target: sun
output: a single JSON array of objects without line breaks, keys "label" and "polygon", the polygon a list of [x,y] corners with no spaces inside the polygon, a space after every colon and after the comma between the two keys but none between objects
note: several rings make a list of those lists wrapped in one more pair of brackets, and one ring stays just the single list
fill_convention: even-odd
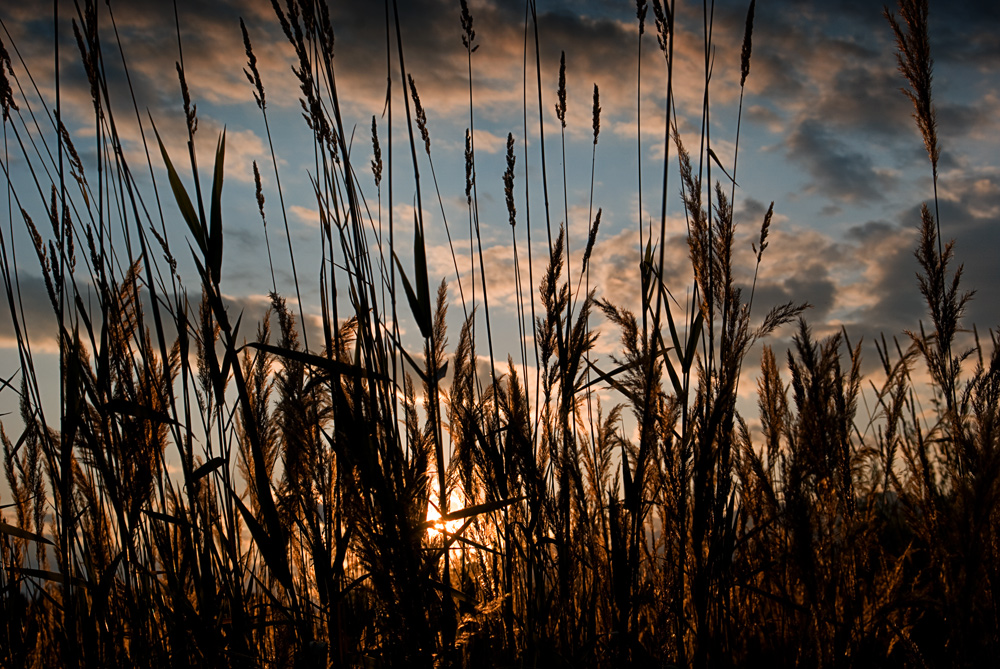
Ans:
[{"label": "sun", "polygon": [[[460,519],[445,521],[440,520],[442,516],[438,507],[434,500],[438,498],[436,489],[428,502],[427,514],[426,518],[428,537],[436,538],[446,534],[454,534],[460,530],[466,520]],[[465,507],[463,496],[458,490],[452,490],[449,496],[449,511],[455,511]]]}]

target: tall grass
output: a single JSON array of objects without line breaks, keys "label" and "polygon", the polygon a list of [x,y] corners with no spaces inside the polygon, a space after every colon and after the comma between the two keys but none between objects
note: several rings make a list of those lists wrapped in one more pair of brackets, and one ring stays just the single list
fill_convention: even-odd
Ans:
[{"label": "tall grass", "polygon": [[[177,66],[192,179],[182,179],[162,138],[134,100],[135,120],[116,118],[102,62],[128,47],[101,41],[96,2],[85,0],[72,24],[95,107],[96,164],[84,166],[56,110],[29,106],[31,75],[0,47],[0,84],[10,218],[0,233],[0,266],[21,369],[1,390],[17,396],[21,415],[0,429],[10,500],[3,500],[0,530],[0,664],[7,666],[856,666],[981,666],[1000,651],[997,601],[1000,351],[993,340],[960,350],[961,320],[967,300],[937,213],[937,156],[926,2],[901,0],[901,22],[886,12],[934,174],[934,212],[924,206],[916,255],[930,322],[908,334],[909,344],[877,342],[885,379],[873,392],[875,410],[861,417],[861,349],[845,332],[819,342],[802,316],[807,305],[788,302],[758,316],[734,273],[736,166],[722,167],[710,135],[714,6],[703,5],[704,92],[699,136],[681,138],[674,109],[675,5],[654,0],[652,17],[667,76],[660,227],[639,225],[639,313],[602,296],[588,276],[602,209],[572,265],[568,227],[551,225],[543,129],[555,96],[565,165],[566,87],[575,83],[563,59],[558,82],[543,81],[537,8],[528,0],[525,13],[525,104],[536,97],[542,162],[518,171],[511,132],[503,178],[516,272],[520,359],[495,357],[476,182],[473,15],[464,0],[457,14],[468,61],[470,118],[466,154],[470,268],[450,248],[464,318],[453,350],[448,335],[449,283],[433,284],[428,267],[416,132],[420,135],[444,219],[425,111],[409,70],[395,2],[386,3],[387,70],[396,112],[402,95],[416,197],[413,241],[400,239],[394,218],[392,127],[371,122],[376,203],[363,198],[361,159],[352,153],[335,72],[333,27],[325,3],[274,0],[275,18],[291,46],[314,151],[313,187],[321,224],[320,340],[309,342],[291,242],[296,315],[273,277],[269,313],[257,324],[244,323],[223,297],[226,217],[221,203],[227,136],[218,137],[210,171],[196,161],[197,117],[180,52]],[[42,377],[25,318],[21,281],[39,271],[58,324],[59,380]],[[664,284],[668,192],[681,190],[692,273],[688,302],[678,303]],[[764,345],[757,385],[759,434],[737,403],[740,378],[754,343],[797,322],[785,365]],[[143,187],[119,136],[119,124],[135,122],[143,138],[155,192]],[[248,78],[270,140],[265,91],[249,29],[242,25]],[[547,265],[535,290],[529,229],[545,216]],[[739,64],[740,106],[751,69],[755,2],[750,1]],[[606,359],[593,355],[600,315],[603,328],[621,332],[618,353]],[[517,211],[514,195],[539,185],[545,212]],[[189,289],[175,259],[189,246],[198,289]],[[774,204],[762,219],[755,260],[764,263]],[[400,319],[417,326],[422,353],[401,341]],[[599,92],[594,86],[592,194],[600,122]],[[31,172],[37,192],[9,174],[16,155]],[[258,206],[272,259],[260,170],[254,164]],[[933,395],[921,397],[912,374],[926,366]],[[183,241],[163,223],[178,213],[187,225]],[[48,228],[27,214],[35,197],[43,202]],[[649,6],[637,2],[639,55]],[[26,232],[38,264],[16,255]],[[59,415],[46,411],[54,383],[60,388]],[[484,323],[490,370],[479,370]],[[536,87],[527,89],[533,40]],[[602,406],[597,386],[616,399]],[[517,253],[526,243],[527,273]]]}]

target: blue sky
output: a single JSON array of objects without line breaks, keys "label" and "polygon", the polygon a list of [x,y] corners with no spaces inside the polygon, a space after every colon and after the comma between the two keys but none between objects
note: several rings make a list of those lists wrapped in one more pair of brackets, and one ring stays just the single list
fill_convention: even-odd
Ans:
[{"label": "blue sky", "polygon": [[[899,335],[925,318],[916,282],[913,256],[921,202],[931,199],[930,169],[896,70],[894,47],[880,2],[848,1],[761,0],[756,7],[751,68],[744,97],[736,191],[738,276],[749,284],[755,267],[752,248],[767,204],[774,200],[775,220],[757,284],[758,319],[771,305],[790,300],[814,304],[806,316],[821,335],[846,328],[852,339]],[[641,43],[642,92],[637,91],[639,43],[634,3],[597,0],[586,2],[539,2],[543,112],[552,225],[568,219],[573,253],[582,251],[590,214],[593,85],[600,86],[602,113],[596,156],[592,212],[604,211],[590,279],[600,296],[635,309],[638,297],[639,226],[658,221],[663,169],[664,64],[650,16]],[[320,238],[309,174],[315,174],[310,133],[302,119],[292,53],[266,0],[177,2],[188,82],[199,116],[200,163],[206,167],[222,127],[228,135],[223,291],[239,306],[260,314],[272,282],[254,194],[251,161],[259,162],[264,180],[268,227],[279,291],[291,297],[293,284],[265,128],[247,80],[239,18],[244,18],[260,64],[306,315],[316,325]],[[956,258],[966,266],[965,286],[979,289],[966,322],[983,332],[996,324],[1000,201],[1000,137],[997,126],[1000,78],[1000,8],[992,2],[930,2],[935,97],[941,145],[941,226],[944,237],[957,239]],[[516,288],[502,179],[507,132],[517,139],[518,246],[524,254],[529,210],[537,282],[545,247],[534,52],[529,50],[527,130],[523,118],[524,4],[484,0],[470,3],[478,47],[472,58],[477,181],[488,288],[498,341],[516,353]],[[468,214],[465,202],[464,135],[470,123],[468,74],[457,0],[403,0],[399,4],[406,61],[426,109],[442,203],[457,249],[463,291],[471,292]],[[354,131],[350,154],[371,213],[387,222],[389,204],[386,183],[379,198],[370,172],[372,115],[376,115],[383,152],[387,154],[385,25],[382,3],[337,3],[331,10],[337,42],[335,65],[346,125]],[[140,111],[153,118],[177,163],[185,150],[181,101],[174,64],[178,57],[172,5],[165,2],[111,3]],[[732,166],[746,2],[719,1],[715,8],[711,133],[714,151],[728,168]],[[27,87],[26,64],[49,105],[53,104],[53,28],[50,2],[5,3],[0,14],[17,81]],[[697,149],[703,89],[702,4],[678,3],[675,91],[682,139]],[[93,162],[94,118],[69,19],[75,10],[64,2],[60,29],[63,115],[85,163]],[[21,219],[15,215],[12,228],[29,332],[39,352],[53,351],[51,321]],[[460,313],[455,273],[425,154],[419,153],[432,284],[446,277],[453,300],[454,334]],[[144,171],[144,154],[105,4],[98,3],[107,74],[115,89],[113,103],[136,173]],[[394,171],[393,214],[405,240],[412,231],[414,192],[393,51]],[[691,283],[675,159],[671,147],[666,276],[681,296]],[[25,158],[8,133],[6,163],[21,204],[38,219],[44,203],[28,177]],[[568,98],[565,207],[559,123],[554,111],[560,53],[565,51]],[[183,221],[167,196],[163,207],[170,243],[189,273]],[[18,371],[9,316],[0,314],[0,373],[5,379]],[[618,334],[605,327],[598,349],[613,352]],[[409,346],[418,346],[414,322],[401,317]],[[165,196],[161,161],[154,155],[154,172]],[[148,203],[154,202],[148,178],[140,177]],[[868,367],[878,364],[873,350],[868,349]]]}]

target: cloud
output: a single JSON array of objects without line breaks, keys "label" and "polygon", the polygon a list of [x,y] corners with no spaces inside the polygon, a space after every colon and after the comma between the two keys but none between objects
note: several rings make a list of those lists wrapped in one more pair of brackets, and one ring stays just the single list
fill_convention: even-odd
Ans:
[{"label": "cloud", "polygon": [[[842,325],[865,336],[916,327],[924,312],[915,282],[916,203],[927,196],[926,156],[911,122],[881,6],[862,0],[828,3],[779,0],[758,6],[740,147],[769,144],[777,148],[768,155],[783,171],[768,179],[798,189],[798,170],[808,184],[792,220],[776,220],[757,280],[754,316],[788,300],[813,303],[809,318],[825,334]],[[568,97],[567,168],[589,170],[593,84],[599,84],[603,109],[596,206],[604,206],[604,219],[591,266],[591,282],[601,296],[638,311],[640,242],[634,221],[659,220],[658,194],[649,194],[661,173],[644,171],[644,202],[658,211],[637,211],[638,198],[624,174],[636,174],[637,107],[641,112],[642,163],[663,156],[665,65],[649,23],[642,41],[642,95],[637,97],[639,40],[632,10],[622,4],[556,2],[540,13],[542,126],[545,130],[554,227],[562,218],[562,189],[556,184],[560,127],[553,111],[560,52],[566,52]],[[517,310],[517,293],[535,290],[548,258],[540,205],[538,93],[535,89],[533,37],[529,32],[526,72],[523,6],[494,0],[471,3],[479,47],[472,60],[483,260],[492,316],[505,328]],[[266,160],[263,124],[242,71],[246,58],[237,18],[244,16],[260,64],[279,155],[294,163],[281,176],[290,196],[286,207],[294,223],[317,224],[316,206],[307,178],[312,169],[312,146],[301,152],[289,128],[308,134],[298,115],[299,84],[291,72],[294,57],[267,0],[178,3],[188,84],[199,108],[198,161],[206,178],[217,134],[228,124],[227,204],[242,197],[253,214],[250,162]],[[966,263],[966,283],[986,288],[999,282],[989,250],[997,248],[995,221],[1000,214],[1000,176],[988,166],[995,152],[999,11],[992,3],[970,2],[932,14],[940,132],[945,149],[941,165],[942,228],[947,238],[958,237],[957,259]],[[420,158],[431,284],[447,276],[453,301],[458,296],[454,266],[457,262],[464,292],[482,297],[477,246],[471,251],[463,187],[464,128],[469,125],[469,65],[460,37],[459,9],[451,0],[413,0],[399,5],[406,68],[415,78],[429,118],[436,166],[456,253],[455,261],[445,239],[423,154]],[[409,169],[395,38],[387,55],[381,4],[337,3],[331,8],[337,40],[333,63],[347,132],[357,129],[353,163],[365,188],[370,189],[368,127],[376,115],[387,161],[386,72],[391,75],[395,167],[394,218],[401,263],[410,271],[414,191]],[[174,62],[178,59],[171,4],[146,1],[113,5],[142,122],[148,108],[188,186],[186,137]],[[714,29],[713,148],[730,165],[746,2],[720,0]],[[704,79],[700,7],[678,16],[674,88],[681,132],[693,150],[700,126]],[[2,15],[48,99],[53,91],[51,22],[28,3],[7,3]],[[67,121],[85,160],[95,161],[90,94],[66,23],[61,76]],[[115,119],[134,171],[146,159],[105,3],[98,3]],[[691,283],[683,217],[672,198],[665,247],[665,279],[681,303]],[[500,181],[506,132],[518,138],[518,283]],[[750,244],[756,242],[765,203],[740,197],[738,245],[739,282],[749,292],[755,266]],[[573,272],[578,271],[588,222],[587,185],[570,183],[568,192]],[[525,80],[532,187],[532,280],[528,279],[525,203],[521,192]],[[226,278],[257,292],[268,282],[254,263],[227,262]],[[227,253],[261,247],[260,233],[227,227]],[[40,314],[26,314],[35,331],[44,331],[45,293],[25,278],[25,291]],[[983,293],[970,306],[970,321],[992,325],[995,300]],[[740,182],[764,177],[741,147]],[[292,234],[311,241],[303,253],[319,256],[314,232],[305,224]],[[271,237],[276,259],[286,260],[283,243]],[[611,351],[618,335],[606,332],[600,345]],[[905,170],[914,165],[924,170],[912,185]],[[0,337],[10,340],[9,322],[0,321]],[[670,198],[676,197],[676,173],[671,173]],[[167,216],[183,227],[171,202]],[[273,230],[284,234],[276,215],[271,214]],[[73,15],[73,4],[66,1],[63,19]]]},{"label": "cloud", "polygon": [[[898,91],[905,84],[898,71],[892,34],[879,6],[861,0],[830,4],[784,0],[758,8],[750,76],[748,122],[780,137],[787,157],[802,167],[811,178],[807,194],[821,194],[837,206],[886,203],[889,190],[898,186],[896,170],[920,164],[920,139],[910,117],[913,105]],[[962,3],[961,10],[931,12],[932,51],[936,64],[935,90],[942,150],[942,167],[959,165],[970,141],[993,142],[995,123],[996,70],[987,66],[1000,52],[991,36],[1000,25],[995,7],[978,6],[984,3]],[[972,69],[973,58],[981,59]]]},{"label": "cloud", "polygon": [[756,104],[747,108],[746,112],[746,119],[750,122],[765,127],[770,133],[777,134],[782,132],[786,126],[786,121],[782,114],[764,105]]},{"label": "cloud", "polygon": [[[58,353],[56,318],[41,277],[24,274],[19,276],[20,291],[15,293],[15,301],[19,304],[18,321],[22,334],[27,336],[33,355]],[[223,295],[224,302],[232,320],[241,315],[242,325],[239,336],[253,342],[257,335],[257,324],[261,323],[271,307],[270,296],[261,294],[244,295]],[[95,329],[95,336],[100,342],[100,329],[103,319],[92,285],[77,278],[81,299],[88,312],[88,319]],[[16,351],[17,341],[13,322],[6,307],[0,315],[0,350]],[[161,311],[166,343],[169,348],[177,337],[176,322],[166,310],[165,296],[161,294]],[[320,316],[306,311],[307,333],[312,347],[322,340],[322,328]],[[192,292],[166,299],[172,307],[180,299],[188,304],[187,317],[190,321],[196,321],[200,297]],[[155,334],[149,291],[140,288],[144,326],[149,329],[155,345]],[[298,328],[299,312],[293,296],[287,302],[290,312],[294,315]],[[86,347],[90,342],[86,329],[81,324],[80,333]],[[276,332],[277,324],[272,318],[272,333]],[[197,322],[188,322],[190,328],[197,328]],[[12,370],[0,369],[0,374],[9,374]],[[272,334],[272,344],[277,335]],[[14,357],[8,352],[8,358]]]},{"label": "cloud", "polygon": [[813,179],[808,188],[834,200],[852,204],[882,201],[895,185],[895,179],[889,171],[875,166],[870,156],[845,144],[818,121],[808,120],[801,123],[788,137],[788,157],[803,166]]},{"label": "cloud", "polygon": [[[17,306],[17,320],[21,335],[26,337],[30,344],[33,352],[58,353],[55,314],[42,277],[37,275],[20,272],[17,277],[20,293],[15,292],[15,299]],[[17,331],[9,310],[6,306],[0,311],[0,349],[15,349],[17,345]]]},{"label": "cloud", "polygon": [[320,214],[318,210],[312,209],[298,205],[291,205],[288,210],[294,219],[311,227],[318,228],[320,224]]}]

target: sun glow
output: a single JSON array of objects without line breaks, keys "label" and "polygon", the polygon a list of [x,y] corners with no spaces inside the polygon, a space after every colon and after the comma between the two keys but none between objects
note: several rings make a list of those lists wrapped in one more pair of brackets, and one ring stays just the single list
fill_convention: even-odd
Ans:
[{"label": "sun glow", "polygon": [[[466,519],[460,519],[444,521],[440,520],[442,515],[436,501],[438,497],[436,488],[432,495],[432,499],[428,501],[428,506],[426,519],[428,528],[428,535],[433,538],[441,537],[443,533],[454,534],[461,529]],[[449,513],[466,507],[463,497],[459,491],[453,490],[449,495]],[[433,484],[433,488],[438,487]]]}]

